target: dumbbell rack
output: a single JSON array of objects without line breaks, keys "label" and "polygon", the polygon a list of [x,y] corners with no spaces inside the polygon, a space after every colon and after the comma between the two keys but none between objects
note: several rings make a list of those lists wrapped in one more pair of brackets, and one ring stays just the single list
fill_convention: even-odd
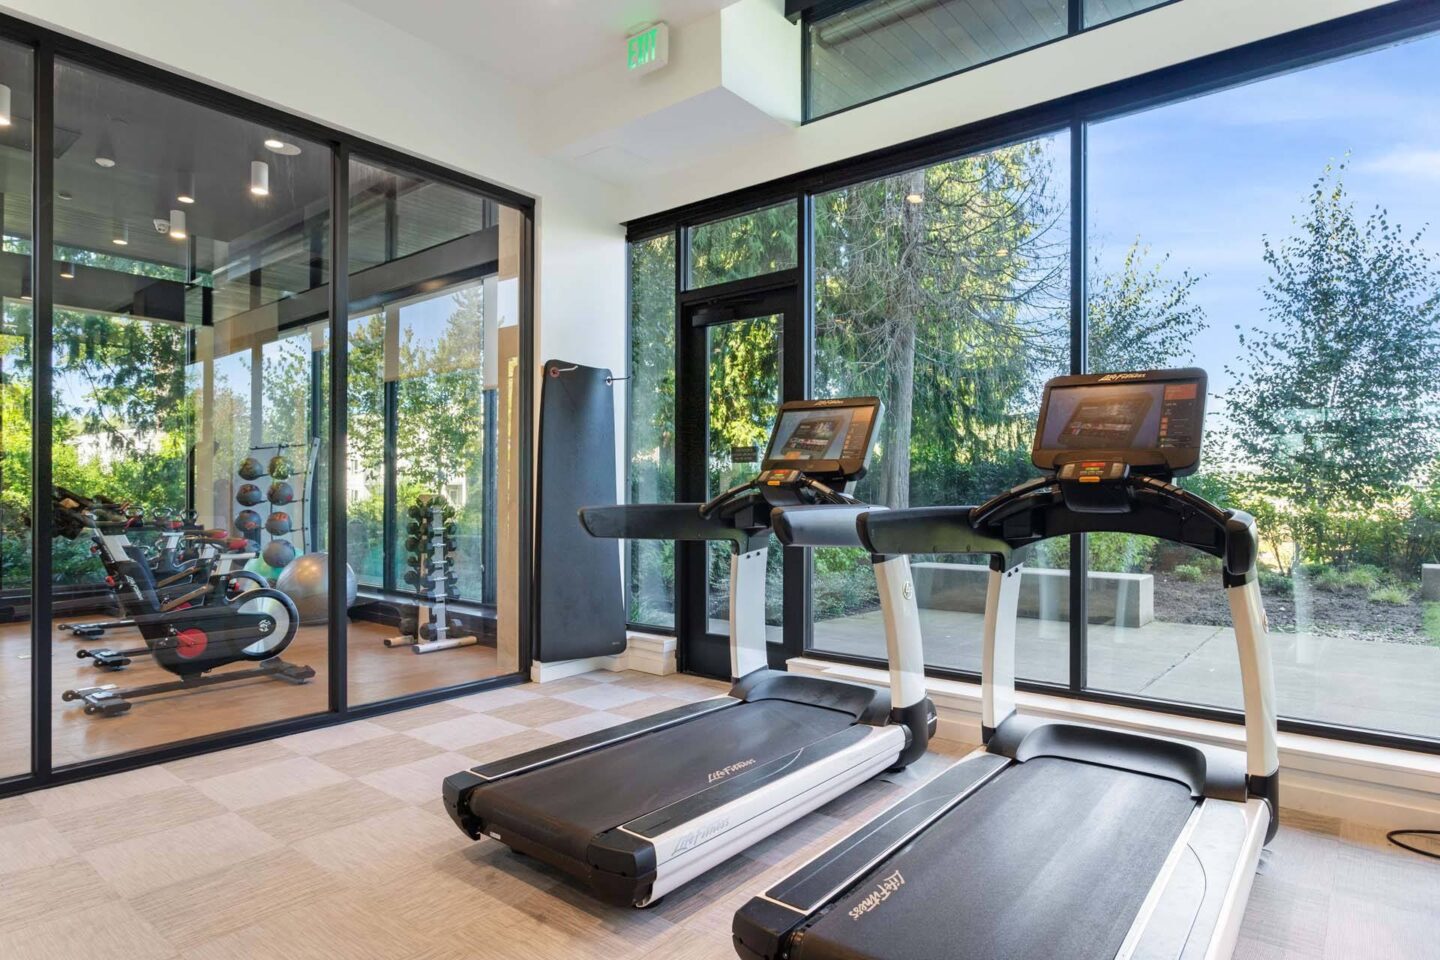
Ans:
[{"label": "dumbbell rack", "polygon": [[441,505],[431,505],[430,552],[428,558],[422,550],[417,560],[417,610],[414,635],[403,634],[383,640],[387,647],[409,646],[414,653],[420,654],[479,644],[479,638],[471,634],[451,632],[446,609],[450,568],[452,564],[446,548],[444,509]]}]

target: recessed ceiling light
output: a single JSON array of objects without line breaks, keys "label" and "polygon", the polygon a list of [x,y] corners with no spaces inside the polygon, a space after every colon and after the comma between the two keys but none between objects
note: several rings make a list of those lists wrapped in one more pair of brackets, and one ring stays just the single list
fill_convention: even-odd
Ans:
[{"label": "recessed ceiling light", "polygon": [[269,168],[267,162],[257,160],[251,162],[250,192],[257,196],[267,196],[269,192]]},{"label": "recessed ceiling light", "polygon": [[272,152],[280,155],[289,156],[294,156],[299,155],[302,151],[298,145],[273,137],[264,140],[264,146]]},{"label": "recessed ceiling light", "polygon": [[111,157],[98,155],[94,158],[94,162],[99,166],[106,169],[112,168],[116,166],[116,161]]},{"label": "recessed ceiling light", "polygon": [[264,141],[264,145],[271,150],[278,150],[284,147],[284,141],[274,138],[269,138]]},{"label": "recessed ceiling light", "polygon": [[74,196],[72,192],[65,190],[59,190],[57,193],[57,198],[63,201],[70,201],[74,199]]}]

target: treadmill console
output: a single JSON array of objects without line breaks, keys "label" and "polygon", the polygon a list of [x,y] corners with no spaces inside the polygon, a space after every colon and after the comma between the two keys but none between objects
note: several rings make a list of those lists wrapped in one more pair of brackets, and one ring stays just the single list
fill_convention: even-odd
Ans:
[{"label": "treadmill console", "polygon": [[762,462],[762,471],[792,470],[820,479],[848,482],[862,478],[869,461],[882,408],[877,397],[861,397],[784,402],[781,407]]},{"label": "treadmill console", "polygon": [[1128,482],[1133,474],[1168,480],[1195,472],[1200,460],[1207,375],[1202,369],[1188,368],[1057,377],[1046,383],[1032,454],[1034,466],[1055,476],[1071,509],[1086,512],[1128,512],[1130,500]]},{"label": "treadmill console", "polygon": [[741,511],[748,511],[750,519],[740,518],[741,526],[768,525],[770,507],[806,504],[855,502],[843,493],[848,484],[862,478],[868,465],[883,408],[877,397],[857,397],[785,402],[780,406],[758,477],[722,493],[700,508],[702,519],[717,516],[739,517]]}]

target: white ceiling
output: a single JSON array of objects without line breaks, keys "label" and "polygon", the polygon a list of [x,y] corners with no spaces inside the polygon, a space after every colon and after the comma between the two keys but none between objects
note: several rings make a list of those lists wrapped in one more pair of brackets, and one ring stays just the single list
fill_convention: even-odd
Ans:
[{"label": "white ceiling", "polygon": [[584,68],[591,67],[609,57],[622,57],[624,38],[634,29],[662,19],[673,27],[696,20],[735,2],[731,0],[465,0],[344,0],[350,4],[436,46],[478,62],[507,78],[536,89],[546,89]]}]

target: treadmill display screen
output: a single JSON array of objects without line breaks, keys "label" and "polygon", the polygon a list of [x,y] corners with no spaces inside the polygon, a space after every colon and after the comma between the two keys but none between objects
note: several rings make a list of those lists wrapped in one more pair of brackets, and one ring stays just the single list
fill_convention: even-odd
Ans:
[{"label": "treadmill display screen", "polygon": [[868,459],[873,434],[879,411],[879,402],[874,397],[831,401],[809,401],[783,404],[767,449],[763,470],[786,468],[806,470],[806,464],[811,464],[850,475],[859,474]]},{"label": "treadmill display screen", "polygon": [[[1088,458],[1125,460],[1136,466],[1165,465],[1175,470],[1192,469],[1198,462],[1202,434],[1205,387],[1204,375],[1198,371],[1161,371],[1135,375],[1138,379],[1103,381],[1102,377],[1118,377],[1112,374],[1081,378],[1062,378],[1047,388],[1036,443],[1036,465],[1045,470],[1083,454]],[[1091,382],[1066,382],[1083,379]]]}]

